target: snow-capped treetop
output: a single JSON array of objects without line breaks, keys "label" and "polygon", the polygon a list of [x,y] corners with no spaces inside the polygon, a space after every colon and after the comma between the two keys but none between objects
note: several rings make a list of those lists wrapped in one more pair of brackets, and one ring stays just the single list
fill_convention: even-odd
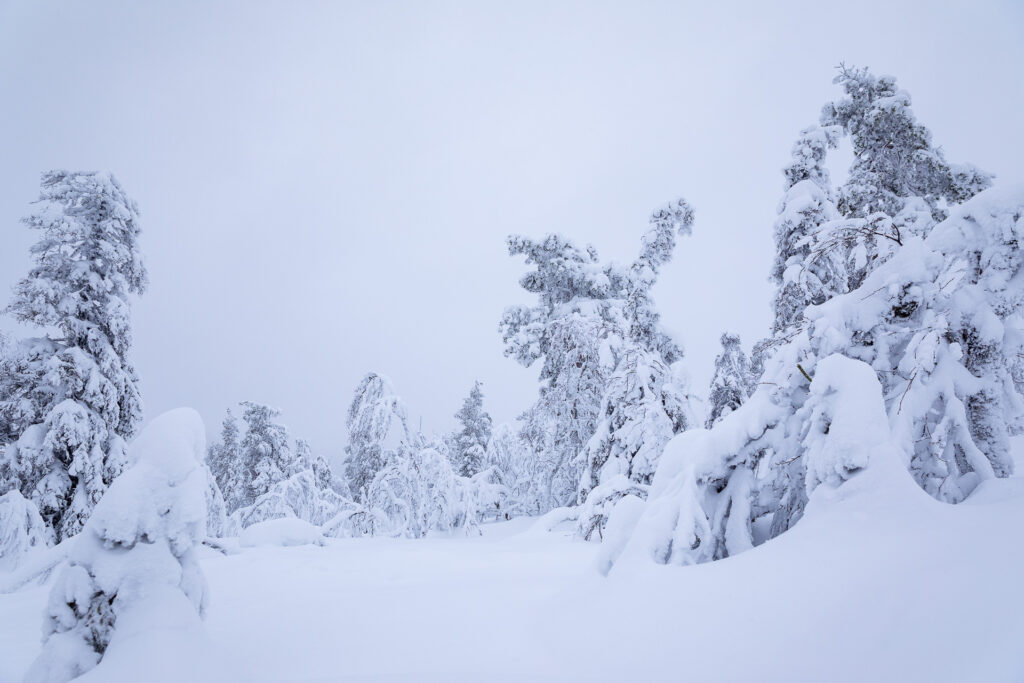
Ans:
[{"label": "snow-capped treetop", "polygon": [[41,208],[22,222],[43,234],[31,249],[35,263],[28,276],[19,282],[8,310],[17,320],[38,326],[51,326],[59,329],[65,340],[88,350],[104,368],[112,360],[104,357],[103,349],[108,344],[118,356],[123,356],[131,346],[128,294],[142,294],[148,282],[139,246],[138,208],[111,174],[104,172],[78,173],[59,170],[43,173],[40,200]]},{"label": "snow-capped treetop", "polygon": [[919,197],[928,202],[936,221],[945,217],[941,202],[960,203],[990,186],[992,176],[970,165],[952,165],[946,161],[940,148],[933,147],[930,132],[916,120],[908,93],[896,87],[896,79],[890,76],[874,76],[866,68],[858,69],[843,65],[834,81],[842,86],[846,96],[824,106],[821,117],[822,126],[839,125],[849,134],[853,144],[854,158],[849,179],[840,192],[838,208],[846,216],[865,218],[878,211],[894,217],[903,209],[906,197]]},{"label": "snow-capped treetop", "polygon": [[803,181],[809,180],[826,192],[831,192],[831,184],[826,162],[828,150],[836,148],[841,130],[838,126],[811,126],[801,131],[791,150],[791,161],[784,169],[785,184],[783,190],[788,190]]}]

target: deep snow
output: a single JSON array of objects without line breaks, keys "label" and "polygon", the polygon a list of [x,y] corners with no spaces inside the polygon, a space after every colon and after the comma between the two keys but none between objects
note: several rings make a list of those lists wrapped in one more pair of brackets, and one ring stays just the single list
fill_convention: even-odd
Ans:
[{"label": "deep snow", "polygon": [[[201,563],[209,581],[210,601],[204,627],[221,663],[231,666],[241,681],[900,681],[1024,681],[1024,581],[1024,478],[985,482],[966,502],[955,507],[934,501],[911,482],[864,476],[816,498],[797,528],[757,548],[724,561],[686,567],[636,563],[617,565],[606,579],[596,570],[598,545],[573,540],[559,532],[535,533],[529,519],[485,526],[482,537],[328,540],[327,546],[228,548],[228,556],[204,548]],[[0,596],[0,682],[17,681],[37,653],[47,586],[35,586]],[[182,653],[193,651],[174,630],[148,637],[149,647],[173,641]],[[124,674],[104,676],[106,661],[93,671],[94,680],[133,681]]]}]

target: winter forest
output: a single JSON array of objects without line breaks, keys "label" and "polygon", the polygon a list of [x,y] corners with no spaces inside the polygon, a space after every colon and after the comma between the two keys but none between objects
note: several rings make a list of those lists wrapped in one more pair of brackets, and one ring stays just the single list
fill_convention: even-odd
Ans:
[{"label": "winter forest", "polygon": [[[659,197],[606,241],[573,187],[576,181],[526,166],[509,199],[558,205],[558,220],[522,220],[523,210],[465,198],[466,222],[502,262],[460,272],[461,262],[485,261],[477,247],[436,250],[423,261],[386,262],[395,254],[387,233],[367,226],[411,223],[415,232],[444,233],[404,202],[377,205],[367,224],[339,213],[311,223],[277,222],[278,244],[323,237],[323,253],[282,251],[269,264],[236,270],[203,254],[229,250],[241,261],[257,258],[262,207],[295,207],[336,183],[321,199],[348,206],[346,180],[310,172],[308,195],[237,181],[217,201],[245,238],[221,238],[216,227],[160,237],[161,213],[213,198],[215,184],[189,194],[148,187],[134,164],[31,149],[48,130],[29,116],[6,124],[3,136],[22,137],[4,178],[3,226],[10,286],[0,329],[0,681],[1024,681],[1024,139],[997,105],[965,98],[959,86],[1024,98],[1013,67],[1021,53],[994,38],[1024,29],[1019,7],[962,5],[969,44],[948,60],[977,59],[969,85],[939,75],[928,46],[921,63],[871,45],[855,47],[859,20],[782,10],[791,37],[827,26],[841,37],[831,46],[829,32],[769,58],[806,63],[794,72],[773,72],[786,92],[823,93],[798,107],[773,98],[733,100],[748,112],[706,111],[693,116],[733,119],[733,142],[663,148]],[[117,86],[101,66],[168,49],[160,33],[193,39],[198,5],[161,28],[155,8],[103,7],[96,34],[112,38],[95,54],[58,50],[31,69],[23,58],[1,77],[31,101],[29,82],[80,59],[93,97]],[[394,5],[396,31],[465,27],[431,37],[465,65],[477,56],[493,68],[486,39],[518,42],[526,10]],[[534,8],[558,35],[578,18],[593,31],[623,39],[618,56],[639,55],[645,40],[630,30],[666,11],[692,39],[724,18],[671,6]],[[15,3],[0,12],[9,53],[86,20]],[[230,42],[340,18],[312,5],[272,28],[280,17],[257,9],[215,56],[217,72],[245,78],[245,65],[232,60]],[[448,317],[442,304],[414,316],[400,299],[443,286],[511,294],[479,316],[476,307]],[[260,296],[281,272],[313,271],[348,283],[340,291],[302,284],[301,296],[272,300]],[[112,124],[119,134],[150,150],[192,143],[129,115]],[[444,351],[405,377],[390,363],[396,336],[412,347],[443,337]],[[178,171],[201,189],[229,164],[261,165],[259,156],[225,161],[215,148]],[[217,365],[238,364],[175,395],[162,388],[209,351]],[[722,217],[744,206],[767,219],[717,238],[728,251],[700,251]],[[717,90],[682,90],[665,119],[690,127],[689,112],[714,107]],[[293,94],[342,86],[281,63],[274,86]],[[392,149],[372,147],[370,154],[389,170],[365,172],[400,193],[408,189]],[[172,269],[201,288],[161,283],[169,253],[156,247],[180,240],[186,257]],[[77,136],[103,136],[91,105],[70,103]],[[586,136],[588,146],[629,145],[637,122]],[[743,122],[777,116],[783,134],[761,146]],[[310,318],[339,317],[339,334],[316,334],[288,311],[316,311]],[[158,97],[159,108],[193,117],[146,77],[132,97]],[[752,188],[720,171],[768,156]],[[930,128],[928,113],[965,105],[972,119]],[[584,80],[593,72],[567,48],[542,46]],[[195,314],[147,308],[147,295],[160,289]],[[385,106],[376,125],[434,129]],[[387,327],[344,319],[345,305],[371,307]],[[736,66],[713,60],[686,69],[710,69],[727,90]],[[355,255],[364,275],[345,275],[334,245]],[[361,14],[349,18],[383,39],[387,21]],[[886,38],[913,30],[879,8]],[[960,18],[940,13],[926,20],[943,31],[958,31]],[[672,271],[686,269],[702,284],[684,291]],[[998,56],[1011,75],[998,78],[980,64]],[[303,160],[317,146],[266,153]],[[728,188],[725,202],[708,199],[706,183]],[[144,27],[148,34],[122,40],[115,27]],[[472,125],[443,134],[479,141]],[[487,183],[483,167],[453,177]],[[13,165],[26,158],[55,161],[40,169]],[[515,72],[483,71],[489,81],[518,78]],[[412,67],[414,46],[398,57],[400,71]],[[662,108],[658,92],[645,92],[645,108]],[[141,313],[157,334],[135,334]],[[189,105],[226,98],[209,89]],[[952,130],[958,144],[945,147],[941,132]]]}]

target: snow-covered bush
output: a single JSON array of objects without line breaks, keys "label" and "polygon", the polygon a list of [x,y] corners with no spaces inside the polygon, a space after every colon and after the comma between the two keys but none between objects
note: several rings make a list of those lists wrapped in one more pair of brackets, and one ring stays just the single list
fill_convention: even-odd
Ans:
[{"label": "snow-covered bush", "polygon": [[44,548],[53,543],[54,539],[52,530],[47,526],[33,503],[25,498],[16,488],[0,497],[0,571],[7,571],[15,568],[24,555],[36,549]]},{"label": "snow-covered bush", "polygon": [[501,423],[494,431],[485,458],[487,481],[497,486],[493,491],[499,499],[492,501],[496,509],[492,512],[488,506],[484,508],[484,519],[493,514],[496,518],[514,517],[537,513],[541,507],[536,495],[538,480],[536,474],[536,462],[521,430],[513,424]]},{"label": "snow-covered bush", "polygon": [[449,531],[474,525],[477,517],[476,503],[467,484],[469,480],[458,476],[452,468],[443,446],[438,443],[404,445],[396,451],[367,487],[364,506],[373,511],[378,519],[386,520],[387,528],[383,533],[419,538],[431,531]]},{"label": "snow-covered bush", "polygon": [[305,469],[274,485],[271,490],[259,497],[252,505],[236,510],[231,516],[240,529],[264,521],[286,517],[293,517],[315,525],[323,524],[335,516],[346,502],[344,498],[329,488],[321,488],[313,469]]},{"label": "snow-covered bush", "polygon": [[202,464],[205,453],[205,430],[199,414],[189,408],[167,412],[152,421],[130,446],[132,466],[114,481],[75,543],[66,566],[53,585],[47,610],[44,647],[25,679],[30,683],[64,683],[95,667],[117,635],[120,621],[149,622],[185,604],[197,620],[202,615],[206,601],[206,583],[197,560],[196,547],[206,535],[206,471]]}]

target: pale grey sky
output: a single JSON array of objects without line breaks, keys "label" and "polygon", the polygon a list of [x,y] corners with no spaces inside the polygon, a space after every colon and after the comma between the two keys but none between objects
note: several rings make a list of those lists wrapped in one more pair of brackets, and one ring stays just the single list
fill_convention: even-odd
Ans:
[{"label": "pale grey sky", "polygon": [[737,330],[748,346],[767,329],[772,223],[792,139],[838,91],[830,83],[840,60],[896,75],[912,96],[916,113],[953,161],[971,161],[1009,181],[1024,179],[1023,7],[1015,2],[676,3],[528,2],[94,2],[82,3],[0,0],[0,291],[7,292],[28,267],[29,232],[17,222],[37,196],[39,172],[53,167],[112,170],[140,205],[151,288],[135,307],[135,357],[149,417],[178,405],[195,406],[214,432],[226,405],[246,398],[279,406],[293,432],[336,456],[344,440],[344,415],[353,387],[368,369],[388,374],[425,430],[446,430],[475,377],[484,381],[487,406],[498,421],[511,419],[535,398],[537,373],[503,357],[496,326],[504,306],[528,300],[516,284],[525,267],[505,253],[506,234],[557,231],[594,244],[605,259],[631,259],[652,208],[681,194],[697,209],[694,237],[682,240],[655,293],[665,320],[688,349],[688,368],[703,394],[722,330]]}]

